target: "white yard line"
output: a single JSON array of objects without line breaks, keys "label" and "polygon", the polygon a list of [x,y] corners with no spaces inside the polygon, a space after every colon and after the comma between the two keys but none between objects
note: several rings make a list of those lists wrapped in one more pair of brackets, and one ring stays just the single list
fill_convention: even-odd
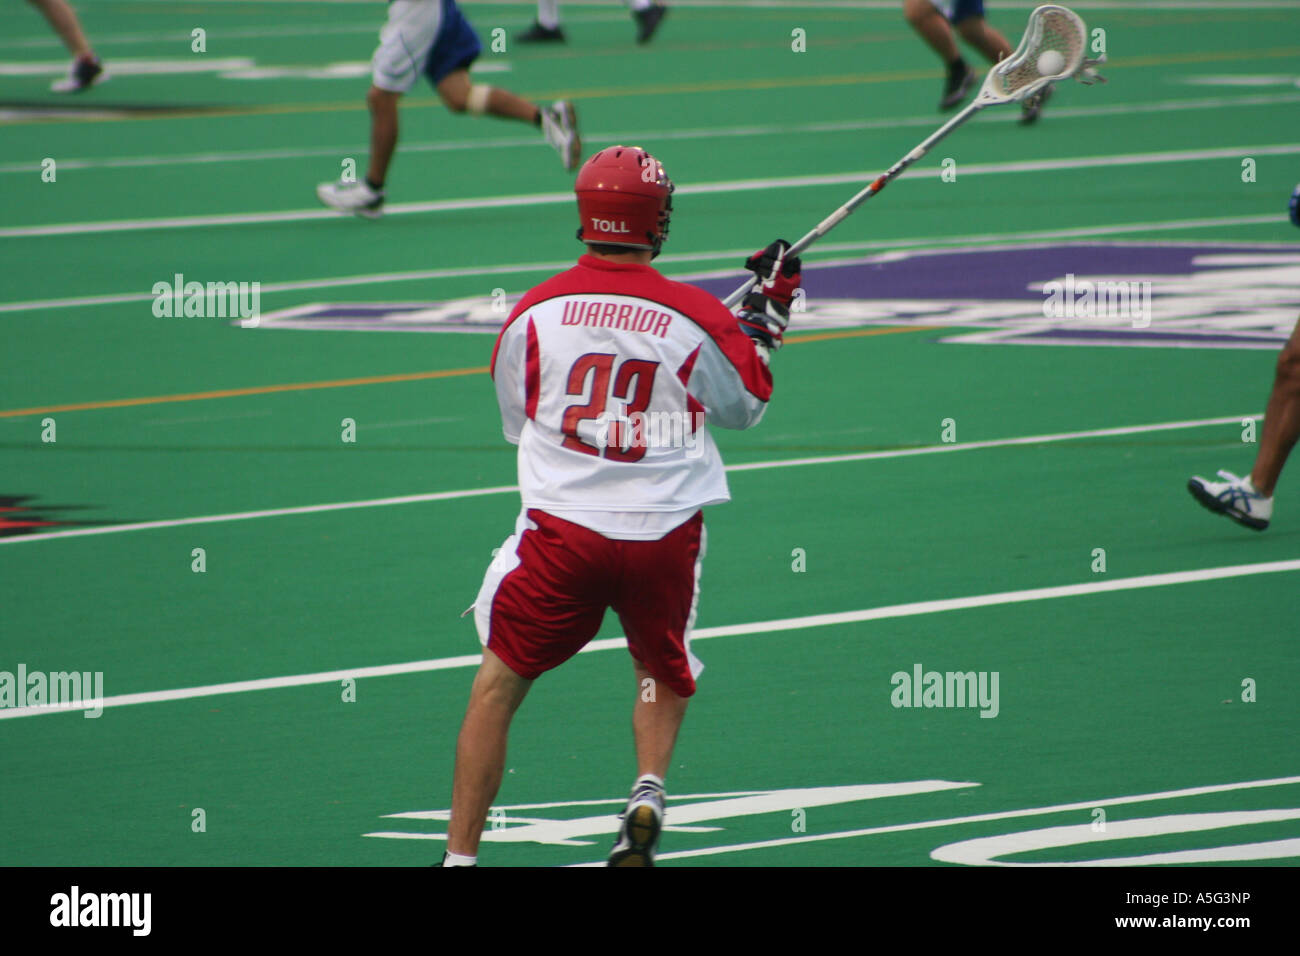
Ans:
[{"label": "white yard line", "polygon": [[[725,471],[738,472],[804,466],[891,459],[1004,447],[1042,444],[1089,438],[1102,438],[1221,425],[1239,425],[1246,418],[1260,419],[1261,414],[1253,414],[1008,438],[983,441],[955,443],[839,455],[784,459],[728,465]],[[139,531],[286,516],[460,499],[518,492],[518,486],[490,487],[333,503],[81,528],[0,538],[0,547],[12,546],[56,539],[97,536]]]},{"label": "white yard line", "polygon": [[[785,838],[658,854],[655,859],[664,860],[697,857],[831,840],[847,839],[880,834],[949,827],[970,823],[987,822],[1067,812],[1090,811],[1095,808],[1125,805],[1275,786],[1287,786],[1300,783],[1300,775],[1253,781],[1178,789],[1142,794],[1010,811],[988,813],[894,825]],[[607,866],[606,860],[595,863],[576,864],[576,866]]]},{"label": "white yard line", "polygon": [[[1288,560],[1159,574],[912,603],[858,610],[727,626],[695,629],[692,640],[786,631],[1052,599],[1183,584],[1300,570],[1300,560]],[[110,696],[72,706],[55,705],[0,708],[0,719],[188,699],[273,689],[339,682],[346,680],[477,666],[481,656],[475,654],[387,665],[241,681],[186,688]],[[605,651],[624,646],[624,637],[591,641],[581,653]],[[706,851],[687,851],[684,855],[782,845],[782,840]],[[849,831],[844,837],[878,831]],[[831,839],[835,835],[824,835],[816,839]]]},{"label": "white yard line", "polygon": [[[880,129],[911,128],[932,128],[937,124],[932,114],[918,116],[842,121],[828,121],[780,126],[752,124],[728,127],[610,132],[584,132],[584,140],[590,144],[623,142],[632,139],[648,142],[658,141],[850,133]],[[369,150],[366,144],[354,143],[346,146],[239,150],[170,155],[119,157],[59,158],[58,170],[133,168],[183,165],[356,156]],[[1207,109],[1235,109],[1254,106],[1288,105],[1300,102],[1300,93],[1268,93],[1095,106],[1052,108],[1052,117],[1080,119]],[[537,136],[480,139],[405,142],[400,146],[403,153],[550,147]],[[17,163],[0,163],[0,174],[34,174],[42,171],[41,160]],[[984,121],[1019,122],[1019,114],[1008,111],[988,114]]]},{"label": "white yard line", "polygon": [[[1211,149],[1166,151],[960,165],[960,176],[1023,173],[1206,161],[1261,156],[1300,155],[1300,144],[1245,145]],[[0,238],[31,238],[274,223],[342,218],[338,213],[323,209],[304,209],[273,212],[260,212],[20,226],[0,229]],[[868,183],[878,174],[874,171],[806,176],[721,181],[679,187],[677,192],[685,196],[789,189]],[[571,191],[431,201],[385,205],[385,215],[394,215],[572,203]],[[939,165],[915,170],[908,179],[936,178],[944,172]]]},{"label": "white yard line", "polygon": [[[1060,229],[938,237],[934,236],[819,244],[804,254],[810,265],[826,254],[894,250],[922,246],[987,246],[998,243],[1025,243],[1076,240],[1139,233],[1278,224],[1286,221],[1283,213],[1115,224]],[[480,267],[462,267],[261,283],[260,294],[316,290],[407,281],[423,281],[461,277],[523,274],[537,272],[557,272],[573,266],[572,260]],[[140,292],[45,299],[0,303],[0,314],[45,309],[80,308],[91,306],[153,301],[156,297],[152,292]],[[747,248],[697,253],[665,254],[657,260],[660,266],[697,263],[720,260],[741,260],[753,251]],[[741,274],[738,268],[707,275]],[[673,274],[674,278],[687,279],[692,277]],[[1235,241],[1224,245],[1241,245]]]}]

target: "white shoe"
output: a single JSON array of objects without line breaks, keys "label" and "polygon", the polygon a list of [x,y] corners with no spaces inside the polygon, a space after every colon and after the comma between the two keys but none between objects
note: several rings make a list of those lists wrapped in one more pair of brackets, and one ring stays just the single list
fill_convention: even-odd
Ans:
[{"label": "white shoe", "polygon": [[384,192],[376,191],[363,181],[353,182],[341,182],[323,183],[318,186],[316,192],[320,201],[327,206],[338,211],[373,219],[381,217],[383,213]]},{"label": "white shoe", "polygon": [[80,92],[109,79],[99,59],[83,59],[79,58],[74,60],[67,77],[56,81],[51,85],[52,92],[65,93]]},{"label": "white shoe", "polygon": [[541,111],[541,125],[547,140],[559,153],[566,170],[571,171],[577,168],[581,160],[581,143],[575,108],[568,101],[558,101],[550,107],[543,107]]},{"label": "white shoe", "polygon": [[646,775],[638,779],[626,807],[621,815],[623,820],[617,839],[608,859],[607,867],[653,867],[655,854],[664,816],[664,790],[657,778]]},{"label": "white shoe", "polygon": [[1243,478],[1221,469],[1218,474],[1225,482],[1211,482],[1198,476],[1189,479],[1188,488],[1192,495],[1207,509],[1226,516],[1243,525],[1257,531],[1265,530],[1270,523],[1273,507],[1273,499],[1262,495],[1255,489],[1249,477]]}]

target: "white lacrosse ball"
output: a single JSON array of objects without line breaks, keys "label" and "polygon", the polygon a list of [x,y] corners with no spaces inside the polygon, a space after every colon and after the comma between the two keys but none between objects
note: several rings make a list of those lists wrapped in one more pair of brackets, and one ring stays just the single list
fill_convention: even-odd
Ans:
[{"label": "white lacrosse ball", "polygon": [[1065,58],[1060,52],[1053,50],[1048,50],[1040,54],[1036,62],[1036,66],[1040,75],[1048,76],[1060,73],[1065,63]]}]

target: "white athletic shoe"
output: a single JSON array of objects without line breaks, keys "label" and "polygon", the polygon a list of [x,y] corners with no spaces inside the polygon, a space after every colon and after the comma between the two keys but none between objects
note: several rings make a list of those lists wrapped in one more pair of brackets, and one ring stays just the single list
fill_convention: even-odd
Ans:
[{"label": "white athletic shoe", "polygon": [[1222,514],[1243,525],[1257,531],[1265,530],[1270,523],[1273,507],[1273,499],[1262,495],[1255,489],[1249,477],[1241,477],[1221,469],[1218,474],[1225,482],[1211,482],[1197,475],[1188,481],[1188,490],[1206,508],[1216,513]]},{"label": "white athletic shoe", "polygon": [[655,853],[664,818],[664,790],[655,777],[643,776],[635,784],[628,803],[621,815],[623,821],[616,842],[611,851],[607,865],[611,867],[653,867]]},{"label": "white athletic shoe", "polygon": [[550,107],[543,107],[541,113],[541,125],[547,140],[559,153],[566,170],[571,171],[577,168],[581,160],[581,144],[575,108],[568,101],[558,101]]},{"label": "white athletic shoe", "polygon": [[321,183],[316,190],[319,200],[327,206],[338,211],[374,219],[383,215],[384,192],[372,190],[364,181],[352,182],[345,182]]}]

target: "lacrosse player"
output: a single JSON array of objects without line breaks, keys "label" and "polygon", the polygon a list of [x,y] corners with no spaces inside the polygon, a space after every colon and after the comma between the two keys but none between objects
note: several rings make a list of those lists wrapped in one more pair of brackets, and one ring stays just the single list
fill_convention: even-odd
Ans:
[{"label": "lacrosse player", "polygon": [[[530,29],[515,36],[516,40],[525,43],[565,42],[566,38],[560,25],[558,0],[538,0],[538,10],[536,20]],[[652,0],[627,0],[637,27],[637,44],[644,44],[650,41],[667,12],[667,7]]]},{"label": "lacrosse player", "polygon": [[759,423],[773,389],[768,356],[780,346],[800,277],[800,262],[777,240],[744,263],[759,278],[737,316],[700,288],[666,279],[650,265],[668,234],[673,185],[659,162],[640,148],[615,146],[594,154],[575,181],[582,241],[588,249],[575,266],[529,291],[512,311],[495,345],[492,372],[506,439],[516,445],[522,508],[515,527],[488,569],[473,609],[483,652],[458,740],[445,866],[473,866],[490,806],[501,784],[510,720],[535,680],[581,650],[597,633],[607,608],[613,608],[624,628],[636,678],[633,723],[638,772],[608,865],[652,866],[664,814],[664,782],[680,725],[703,666],[689,648],[706,540],[701,508],[730,500],[723,464],[707,425],[743,430]]},{"label": "lacrosse player", "polygon": [[1268,528],[1272,515],[1274,490],[1289,453],[1300,437],[1300,321],[1277,359],[1273,388],[1267,404],[1257,455],[1251,474],[1245,478],[1223,470],[1217,472],[1224,482],[1213,482],[1196,475],[1188,481],[1188,490],[1204,507],[1259,532]]},{"label": "lacrosse player", "polygon": [[549,143],[559,152],[565,170],[576,169],[582,152],[575,110],[569,102],[559,101],[548,107],[535,105],[500,87],[473,83],[468,69],[482,49],[478,37],[453,0],[393,0],[388,6],[388,18],[372,61],[372,85],[366,97],[371,116],[371,145],[368,171],[363,180],[319,184],[316,194],[322,203],[339,211],[376,219],[383,213],[385,179],[398,139],[398,101],[424,73],[450,111],[518,120],[539,127]]},{"label": "lacrosse player", "polygon": [[[903,0],[904,16],[916,31],[945,63],[947,75],[939,107],[941,111],[954,108],[961,104],[975,84],[977,77],[960,54],[953,32],[952,25],[965,41],[976,49],[991,63],[996,63],[1013,52],[1007,38],[984,20],[984,0]],[[1038,94],[1023,101],[1021,123],[1028,124],[1036,120],[1052,91],[1050,85]]]}]

